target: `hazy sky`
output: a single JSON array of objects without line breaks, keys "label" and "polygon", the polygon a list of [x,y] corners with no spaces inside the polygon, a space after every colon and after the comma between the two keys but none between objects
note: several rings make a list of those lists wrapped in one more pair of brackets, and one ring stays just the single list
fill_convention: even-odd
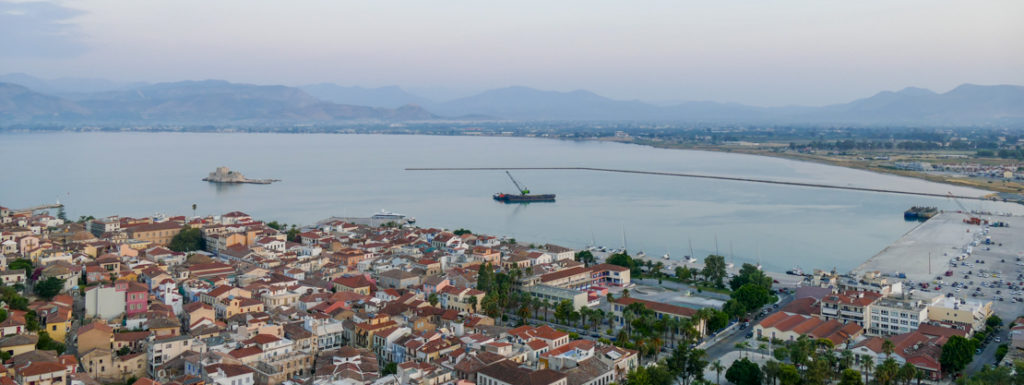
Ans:
[{"label": "hazy sky", "polygon": [[868,96],[878,91],[917,86],[943,92],[959,84],[1024,84],[1024,1],[943,1],[939,0],[833,1],[679,1],[524,0],[358,1],[151,0],[145,1],[81,0],[49,2],[0,2],[0,73],[22,72],[41,77],[99,77],[122,81],[168,81],[217,78],[238,82],[296,85],[317,82],[365,86],[445,87],[465,91],[516,85],[555,90],[587,89],[616,99],[729,101],[760,105],[823,105]]}]

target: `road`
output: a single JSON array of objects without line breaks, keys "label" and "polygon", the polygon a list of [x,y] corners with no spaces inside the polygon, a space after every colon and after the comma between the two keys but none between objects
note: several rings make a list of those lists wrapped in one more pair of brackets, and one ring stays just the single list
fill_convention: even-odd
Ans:
[{"label": "road", "polygon": [[[749,341],[752,349],[756,349],[760,342],[755,339],[750,339],[746,338],[746,334],[752,330],[752,326],[757,322],[755,318],[751,323],[751,327],[741,330],[737,328],[729,332],[725,338],[705,348],[708,362],[712,362],[719,359],[729,352],[737,350],[735,347],[736,344],[744,341]],[[794,295],[783,295],[778,304],[780,309],[794,300]]]},{"label": "road", "polygon": [[1009,337],[1007,328],[1004,325],[995,335],[1000,338],[1002,342],[995,342],[994,339],[985,346],[980,354],[976,354],[973,360],[965,369],[965,373],[969,375],[980,371],[983,365],[995,365],[995,352],[999,345],[1004,343],[1008,343]]}]

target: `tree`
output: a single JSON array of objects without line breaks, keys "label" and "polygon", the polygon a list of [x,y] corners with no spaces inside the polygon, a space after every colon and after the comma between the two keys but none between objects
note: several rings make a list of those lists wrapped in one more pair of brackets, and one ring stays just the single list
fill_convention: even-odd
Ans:
[{"label": "tree", "polygon": [[557,320],[560,320],[561,323],[565,323],[571,318],[571,314],[574,313],[573,303],[569,300],[563,300],[556,305],[555,312],[554,314]]},{"label": "tree", "polygon": [[887,358],[891,356],[894,351],[895,347],[894,343],[888,338],[886,338],[883,342],[881,347],[883,352],[885,353]]},{"label": "tree", "polygon": [[639,276],[641,272],[639,265],[636,260],[632,259],[628,254],[622,253],[613,254],[606,259],[606,263],[623,267],[630,268],[632,276]]},{"label": "tree", "polygon": [[692,278],[692,271],[688,267],[684,266],[679,266],[675,268],[675,276],[681,280],[686,281]]},{"label": "tree", "polygon": [[33,288],[34,293],[48,301],[61,292],[64,288],[65,281],[66,280],[54,277],[50,277],[42,281],[36,283]]},{"label": "tree", "polygon": [[986,319],[986,326],[991,328],[995,328],[1003,324],[1001,318],[996,315],[992,315]]},{"label": "tree", "polygon": [[897,380],[903,380],[904,384],[908,384],[916,377],[919,370],[917,367],[910,363],[904,363],[899,369],[897,375]]},{"label": "tree", "polygon": [[439,301],[439,297],[437,293],[431,293],[428,298],[428,302],[433,306],[437,306],[437,305]]},{"label": "tree", "polygon": [[39,338],[36,345],[36,350],[49,350],[56,351],[58,355],[63,353],[65,350],[64,344],[58,342],[53,340],[46,331],[40,331],[38,334]]},{"label": "tree", "polygon": [[66,213],[65,209],[63,205],[62,205],[58,207],[57,216],[57,218],[63,221],[67,221]]},{"label": "tree", "polygon": [[775,381],[778,377],[781,365],[778,361],[770,360],[763,365],[762,370],[765,376],[765,382],[771,385],[775,385]]},{"label": "tree", "polygon": [[185,226],[178,234],[173,237],[168,247],[170,250],[178,252],[184,252],[202,250],[206,248],[206,242],[201,230],[198,228],[192,228],[189,226]]},{"label": "tree", "polygon": [[583,263],[587,266],[592,265],[595,261],[595,257],[591,252],[587,250],[583,250],[575,254],[575,260],[579,262]]},{"label": "tree", "polygon": [[794,365],[788,364],[782,364],[779,369],[779,373],[778,376],[780,385],[798,385],[801,380],[800,373]]},{"label": "tree", "polygon": [[290,229],[286,231],[286,238],[288,242],[299,242],[300,240],[300,230],[293,224]]},{"label": "tree", "polygon": [[472,232],[470,230],[462,228],[460,228],[458,229],[453,231],[453,234],[459,236],[465,235],[468,234],[472,234]]},{"label": "tree", "polygon": [[380,375],[385,376],[393,374],[397,374],[397,363],[393,362],[389,362],[383,367]]},{"label": "tree", "polygon": [[702,271],[702,274],[708,282],[719,288],[725,288],[724,279],[726,276],[726,265],[725,258],[722,256],[713,254],[706,257],[704,261],[705,265]]},{"label": "tree", "polygon": [[495,280],[495,276],[493,266],[489,263],[485,263],[478,268],[477,289],[486,292],[492,291],[491,290]]},{"label": "tree", "polygon": [[267,227],[274,228],[272,229],[279,230],[280,230],[285,227],[284,226],[275,220],[267,223],[266,222]]},{"label": "tree", "polygon": [[763,374],[759,366],[755,363],[746,358],[741,359],[736,361],[731,365],[726,373],[726,379],[736,385],[760,385],[763,381]]},{"label": "tree", "polygon": [[772,284],[772,278],[768,276],[754,265],[748,263],[744,263],[741,268],[738,274],[730,280],[729,285],[732,290],[736,290],[746,284],[751,283],[762,287],[770,291]]},{"label": "tree", "polygon": [[[717,378],[716,380],[716,384],[720,384],[720,379],[722,371],[726,369],[724,365],[721,364],[720,360],[716,360],[710,364],[711,369],[715,371],[716,373]],[[729,378],[727,375],[727,379]]]},{"label": "tree", "polygon": [[477,296],[469,296],[468,301],[469,304],[471,308],[471,312],[475,313],[478,303]]},{"label": "tree", "polygon": [[945,345],[943,345],[940,358],[940,363],[945,372],[956,373],[961,371],[970,363],[973,358],[974,348],[974,344],[965,338],[960,336],[951,336]]},{"label": "tree", "polygon": [[26,259],[16,259],[8,264],[8,270],[25,270],[27,274],[31,274],[33,269],[33,264],[30,260]]},{"label": "tree", "polygon": [[121,348],[116,352],[117,356],[123,356],[131,353],[131,347],[127,346],[125,346]]},{"label": "tree", "polygon": [[863,385],[861,378],[860,372],[853,369],[846,369],[842,372],[840,380],[839,385]]},{"label": "tree", "polygon": [[744,306],[742,307],[748,311],[755,310],[773,301],[773,296],[767,289],[757,284],[752,283],[748,283],[731,293],[731,297]]},{"label": "tree", "polygon": [[29,331],[35,331],[39,330],[39,324],[37,314],[34,310],[30,310],[25,314],[26,328]]}]

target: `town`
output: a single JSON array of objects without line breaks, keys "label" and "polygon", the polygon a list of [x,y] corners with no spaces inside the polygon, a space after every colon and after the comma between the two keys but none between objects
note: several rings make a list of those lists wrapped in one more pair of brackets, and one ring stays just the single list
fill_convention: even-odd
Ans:
[{"label": "town", "polygon": [[[2,385],[241,385],[470,384],[493,385],[724,384],[847,384],[946,383],[965,374],[994,383],[1024,373],[1015,363],[1024,360],[1024,319],[995,313],[1003,302],[982,297],[960,298],[958,282],[954,291],[930,293],[927,285],[876,271],[848,274],[819,270],[789,275],[765,272],[750,263],[736,269],[717,254],[680,263],[594,248],[577,249],[476,233],[468,229],[421,228],[409,223],[328,219],[309,227],[265,222],[239,211],[207,216],[66,218],[61,205],[55,214],[37,209],[17,210],[0,207],[0,302],[0,357],[6,370],[0,377]],[[1020,290],[1009,275],[986,289]],[[956,223],[977,228],[988,224]]]}]

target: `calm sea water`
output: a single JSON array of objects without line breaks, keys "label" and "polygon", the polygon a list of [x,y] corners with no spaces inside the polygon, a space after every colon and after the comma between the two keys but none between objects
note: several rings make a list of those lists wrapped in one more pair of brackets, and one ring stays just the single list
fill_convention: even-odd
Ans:
[{"label": "calm sea water", "polygon": [[[659,149],[632,145],[519,138],[415,136],[161,133],[61,133],[57,134],[0,134],[0,205],[19,208],[60,200],[67,205],[68,217],[120,215],[191,215],[191,204],[197,204],[200,216],[240,210],[265,220],[310,224],[330,216],[368,216],[385,209],[417,217],[419,226],[457,228],[514,237],[523,242],[554,243],[577,247],[593,244],[631,249],[659,257],[667,252],[676,259],[689,253],[689,241],[698,257],[717,250],[737,263],[760,260],[769,269],[853,268],[915,226],[902,220],[902,212],[911,205],[930,205],[956,210],[955,202],[944,199],[683,178],[576,171],[517,171],[514,176],[536,193],[557,193],[558,202],[511,206],[491,200],[492,193],[515,191],[502,171],[412,172],[405,167],[492,167],[581,166],[700,173],[931,192],[981,195],[981,191],[819,164],[737,154]],[[216,185],[199,180],[221,164],[253,178],[278,178],[284,181],[270,185]],[[1010,205],[964,201],[968,207],[1007,211]]]}]

